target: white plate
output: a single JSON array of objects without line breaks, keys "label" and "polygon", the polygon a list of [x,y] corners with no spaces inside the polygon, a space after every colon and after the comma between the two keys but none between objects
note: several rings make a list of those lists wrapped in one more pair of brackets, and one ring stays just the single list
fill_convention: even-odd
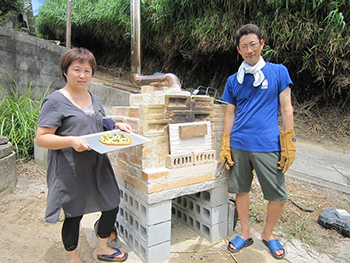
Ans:
[{"label": "white plate", "polygon": [[[151,140],[142,136],[132,132],[128,133],[118,129],[116,130],[112,130],[81,136],[84,137],[90,146],[90,148],[101,154],[113,151],[119,150],[125,148],[130,147],[148,142],[152,141]],[[125,134],[129,136],[131,140],[131,144],[127,145],[116,146],[106,145],[100,142],[99,139],[100,138],[102,134],[106,134],[107,133]]]}]

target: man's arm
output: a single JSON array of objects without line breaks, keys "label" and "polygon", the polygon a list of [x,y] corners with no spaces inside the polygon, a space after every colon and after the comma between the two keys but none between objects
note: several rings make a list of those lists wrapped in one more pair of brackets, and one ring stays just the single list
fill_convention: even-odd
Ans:
[{"label": "man's arm", "polygon": [[287,87],[284,91],[280,93],[279,97],[282,120],[284,131],[290,130],[294,130],[294,125],[293,108],[291,100],[291,91],[290,87]]},{"label": "man's arm", "polygon": [[228,103],[227,102],[226,113],[225,111],[224,122],[223,133],[230,134],[232,130],[236,115],[236,106],[232,104]]},{"label": "man's arm", "polygon": [[225,166],[228,170],[234,163],[231,154],[230,141],[231,133],[235,119],[236,115],[236,106],[229,103],[228,103],[226,107],[226,110],[224,120],[224,125],[222,137],[222,143],[220,153],[220,162],[222,163],[226,160],[227,162]]},{"label": "man's arm", "polygon": [[281,158],[278,164],[278,169],[282,170],[282,173],[285,174],[289,168],[293,163],[295,159],[296,147],[296,139],[294,129],[294,124],[293,109],[291,99],[291,90],[288,86],[283,92],[281,92],[279,96],[281,112],[284,131],[280,131]]}]

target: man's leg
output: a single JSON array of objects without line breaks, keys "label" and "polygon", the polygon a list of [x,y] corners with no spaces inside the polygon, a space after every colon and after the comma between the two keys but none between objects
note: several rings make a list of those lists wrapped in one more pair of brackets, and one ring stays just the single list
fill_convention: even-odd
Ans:
[{"label": "man's leg", "polygon": [[[241,225],[241,232],[240,237],[241,237],[245,240],[246,240],[253,237],[250,231],[249,222],[249,214],[250,200],[249,193],[239,193],[241,194],[236,194],[236,204],[237,210]],[[232,243],[230,245],[232,249],[236,249]]]},{"label": "man's leg", "polygon": [[[267,215],[266,224],[264,229],[261,235],[262,239],[266,241],[270,241],[270,240],[274,239],[273,232],[273,230],[275,226],[279,220],[283,212],[285,201],[269,201],[267,207]],[[277,250],[275,255],[281,255],[285,252],[282,250]]]}]

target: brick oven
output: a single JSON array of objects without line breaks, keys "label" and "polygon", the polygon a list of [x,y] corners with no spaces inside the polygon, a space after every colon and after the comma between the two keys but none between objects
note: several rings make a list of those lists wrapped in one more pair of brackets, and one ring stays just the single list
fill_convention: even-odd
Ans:
[{"label": "brick oven", "polygon": [[163,85],[141,85],[141,93],[130,95],[130,106],[113,107],[113,116],[114,120],[130,123],[134,132],[150,139],[151,142],[117,151],[109,154],[121,190],[121,202],[117,222],[118,233],[144,262],[163,262],[170,259],[171,233],[171,222],[172,218],[180,221],[211,242],[224,238],[228,235],[228,207],[227,172],[216,179],[215,175],[221,143],[225,105],[215,104],[213,98],[208,96],[192,95],[189,91],[184,91],[177,85],[170,87]]}]

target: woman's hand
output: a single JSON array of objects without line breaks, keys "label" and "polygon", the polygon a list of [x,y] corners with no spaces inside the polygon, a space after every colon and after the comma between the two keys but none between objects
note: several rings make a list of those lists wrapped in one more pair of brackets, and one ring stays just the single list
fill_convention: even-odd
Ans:
[{"label": "woman's hand", "polygon": [[91,150],[90,146],[89,145],[85,139],[85,138],[78,136],[71,136],[71,144],[75,151],[80,152],[86,151],[87,150]]},{"label": "woman's hand", "polygon": [[132,131],[132,129],[130,125],[125,123],[116,123],[115,125],[116,129],[119,129],[123,131],[128,132],[128,133]]}]

